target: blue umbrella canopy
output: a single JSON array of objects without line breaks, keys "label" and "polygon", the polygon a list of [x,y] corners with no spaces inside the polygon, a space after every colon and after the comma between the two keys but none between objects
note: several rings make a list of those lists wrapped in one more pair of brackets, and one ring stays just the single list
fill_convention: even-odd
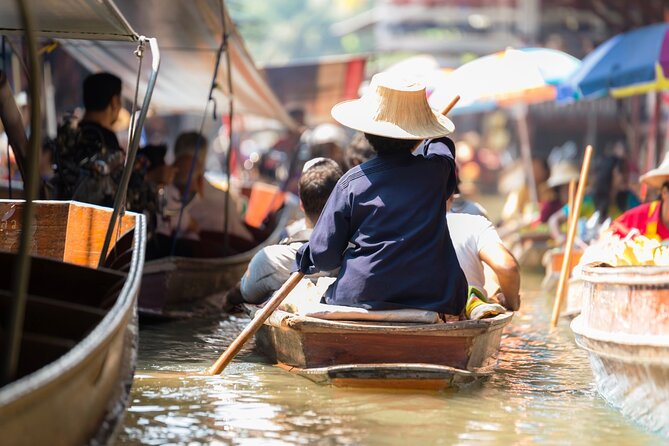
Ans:
[{"label": "blue umbrella canopy", "polygon": [[558,100],[580,99],[585,97],[622,96],[669,88],[667,78],[669,74],[669,23],[661,23],[640,28],[611,38],[591,52],[584,60],[580,68],[558,88]]}]

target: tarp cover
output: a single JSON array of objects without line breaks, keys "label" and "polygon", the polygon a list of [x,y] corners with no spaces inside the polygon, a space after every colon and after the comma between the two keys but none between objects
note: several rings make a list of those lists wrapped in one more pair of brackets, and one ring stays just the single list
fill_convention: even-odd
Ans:
[{"label": "tarp cover", "polygon": [[[157,113],[202,112],[206,104],[218,50],[222,39],[221,2],[216,0],[196,0],[192,1],[172,0],[116,0],[115,4],[135,30],[144,36],[157,38],[161,54],[161,67],[151,104]],[[257,69],[226,9],[225,13],[232,69],[233,91],[235,112],[245,113],[277,120],[289,128],[295,125],[272,91],[262,74]],[[123,79],[125,85],[134,87],[138,61],[126,44],[76,41],[67,40],[64,47],[88,69],[94,72],[104,70],[115,73]],[[219,70],[217,91],[215,95],[217,112],[226,112],[228,90],[226,60],[223,54]]]},{"label": "tarp cover", "polygon": [[[29,0],[30,10],[34,18],[36,30],[40,36],[57,38],[108,40],[120,40],[131,41],[136,38],[136,34],[110,0]],[[0,34],[11,34],[23,32],[16,0],[2,0],[0,4]]]}]

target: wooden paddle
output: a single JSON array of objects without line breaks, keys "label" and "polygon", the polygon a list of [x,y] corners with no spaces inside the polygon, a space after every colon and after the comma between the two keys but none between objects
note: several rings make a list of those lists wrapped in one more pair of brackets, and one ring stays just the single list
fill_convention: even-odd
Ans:
[{"label": "wooden paddle", "polygon": [[573,248],[577,225],[584,195],[592,153],[593,149],[591,145],[588,145],[585,152],[584,159],[580,174],[577,191],[574,201],[573,208],[570,208],[570,214],[567,237],[564,256],[561,269],[551,321],[551,327],[555,329],[559,317],[562,301],[565,293],[567,281],[570,272],[569,269],[570,259]]},{"label": "wooden paddle", "polygon": [[456,95],[452,100],[441,112],[441,114],[445,116],[450,112],[460,99],[460,95]]},{"label": "wooden paddle", "polygon": [[279,306],[287,296],[291,292],[304,276],[302,272],[294,272],[289,278],[268,302],[256,314],[254,318],[216,361],[206,372],[209,376],[221,373],[225,368],[239,352],[246,342],[255,334],[265,321]]}]

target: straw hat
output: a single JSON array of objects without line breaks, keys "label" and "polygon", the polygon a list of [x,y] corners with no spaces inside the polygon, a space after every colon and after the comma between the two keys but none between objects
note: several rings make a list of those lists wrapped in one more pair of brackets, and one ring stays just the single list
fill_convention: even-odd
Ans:
[{"label": "straw hat", "polygon": [[333,118],[344,126],[366,133],[398,139],[420,140],[445,136],[454,131],[454,125],[449,119],[441,115],[438,111],[431,109],[428,103],[424,86],[389,73],[379,73],[372,77],[369,89],[361,98],[342,102],[334,106],[331,112]]},{"label": "straw hat", "polygon": [[546,183],[550,188],[555,187],[563,185],[568,183],[573,180],[578,181],[580,175],[578,170],[572,163],[563,161],[556,164],[551,168],[551,173]]},{"label": "straw hat", "polygon": [[656,168],[649,171],[640,177],[640,181],[648,185],[657,189],[660,189],[665,182],[669,181],[669,151],[665,156],[661,164]]}]

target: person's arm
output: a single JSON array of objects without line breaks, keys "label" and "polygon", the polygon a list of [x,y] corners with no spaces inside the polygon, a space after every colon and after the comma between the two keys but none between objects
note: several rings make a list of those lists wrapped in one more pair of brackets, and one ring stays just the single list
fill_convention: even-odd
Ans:
[{"label": "person's arm", "polygon": [[271,293],[279,289],[284,282],[289,278],[296,250],[289,245],[273,245],[264,248],[255,254],[249,264],[247,269],[240,282],[240,288],[241,294],[245,302],[255,304],[259,304],[265,301],[270,297]]},{"label": "person's arm", "polygon": [[421,155],[427,158],[437,157],[441,157],[454,160],[455,156],[455,144],[449,137],[442,137],[437,139],[427,140],[424,143],[422,147]]},{"label": "person's arm", "polygon": [[341,266],[344,252],[348,246],[350,235],[350,209],[347,190],[338,184],[332,192],[315,226],[308,242],[297,251],[296,259],[299,271],[309,275],[321,271],[331,271]]},{"label": "person's arm", "polygon": [[564,211],[564,209],[560,209],[553,214],[548,220],[548,224],[551,235],[558,245],[562,245],[566,239],[565,235],[561,231],[560,226],[567,221],[567,216]]},{"label": "person's arm", "polygon": [[442,162],[445,170],[444,175],[447,179],[446,190],[446,195],[449,196],[454,193],[457,183],[455,163],[455,150],[456,150],[454,142],[449,137],[441,137],[441,138],[425,141],[420,152],[420,155],[428,159],[435,160]]},{"label": "person's arm", "polygon": [[501,303],[507,310],[517,311],[520,305],[520,298],[519,294],[520,286],[520,272],[518,264],[515,258],[506,248],[501,242],[496,244],[483,247],[479,252],[479,256],[481,260],[490,266],[497,276],[502,294]]}]

